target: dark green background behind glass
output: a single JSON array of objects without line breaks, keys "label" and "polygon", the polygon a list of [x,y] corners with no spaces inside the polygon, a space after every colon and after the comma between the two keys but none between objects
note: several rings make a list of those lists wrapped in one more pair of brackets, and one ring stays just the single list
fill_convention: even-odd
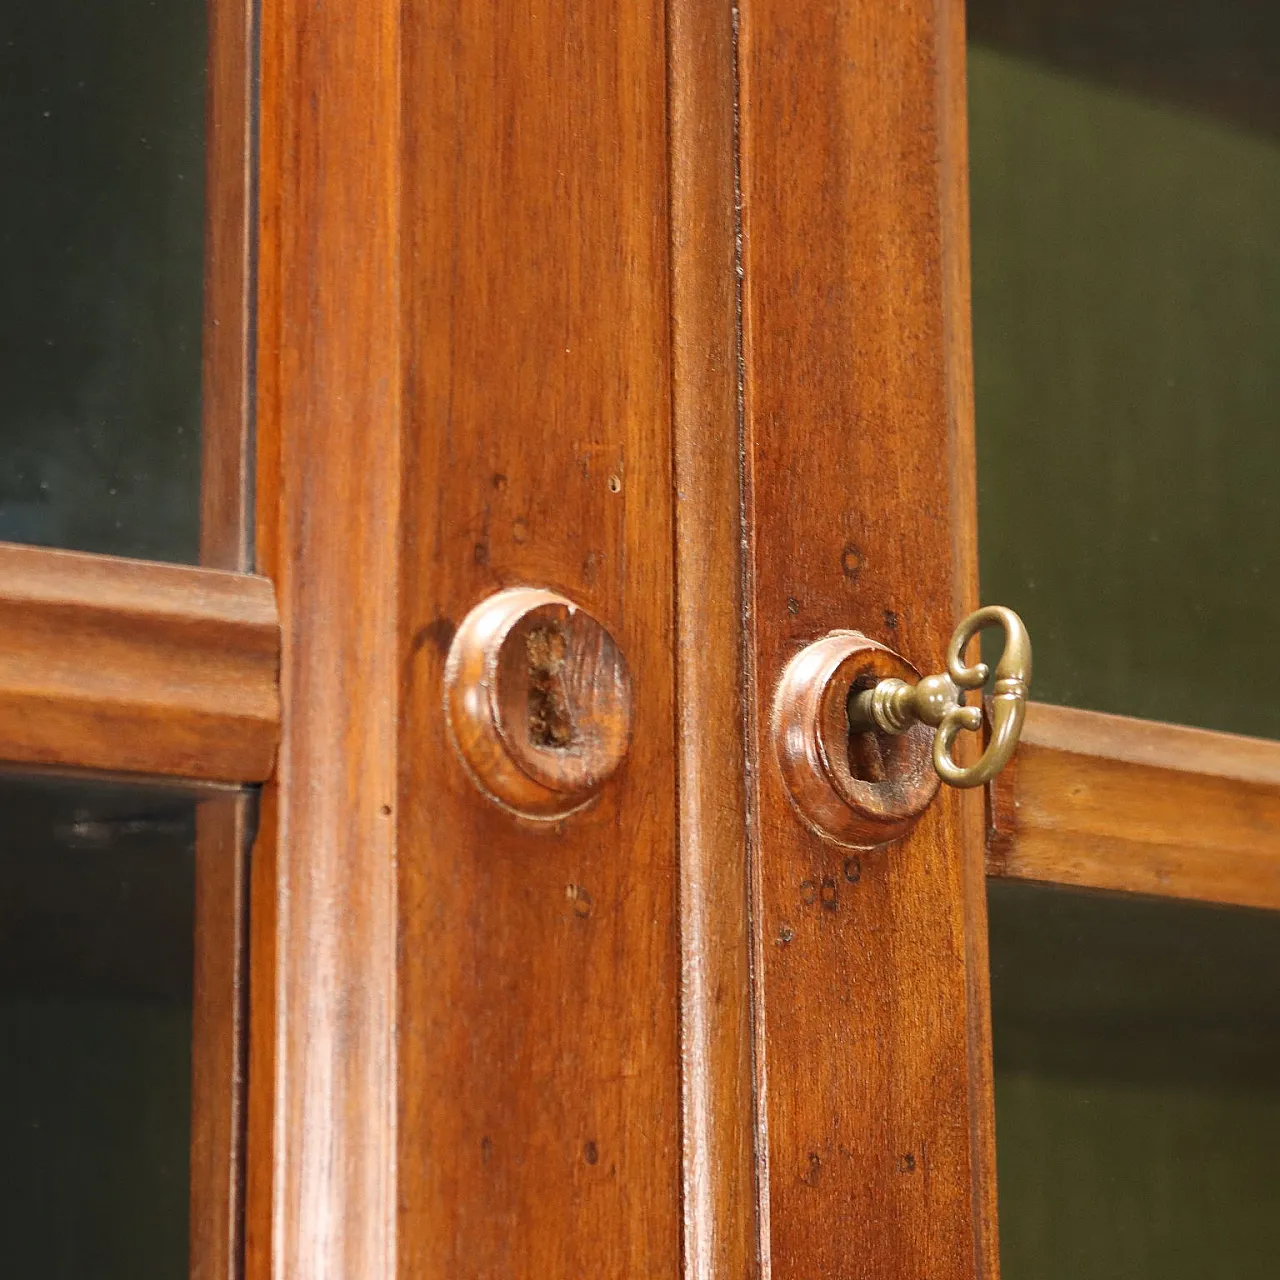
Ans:
[{"label": "dark green background behind glass", "polygon": [[[969,61],[974,323],[982,599],[1017,607],[1035,639],[1034,695],[1040,700],[1280,738],[1280,350],[1280,6],[1240,1],[971,0]],[[1004,1280],[1260,1280],[1280,1275],[1280,916],[993,882],[990,898],[1001,1254]]]},{"label": "dark green background behind glass", "polygon": [[194,888],[194,801],[167,791],[79,782],[0,778],[0,1180],[0,1275],[7,1280],[180,1280],[187,1275]]},{"label": "dark green background behind glass", "polygon": [[198,0],[9,0],[0,14],[0,484],[0,539],[186,562],[197,558],[199,514],[201,284],[204,170],[205,4]]},{"label": "dark green background behind glass", "polygon": [[[1032,3],[1021,11],[1022,30],[1011,31],[972,6],[972,34],[1007,37],[1014,47],[971,46],[969,61],[973,287],[982,597],[1021,611],[1036,645],[1033,696],[1045,701],[1280,738],[1280,414],[1280,147],[1269,116],[1240,121],[1245,108],[1211,99],[1216,67],[1224,100],[1258,50],[1216,51],[1207,71],[1188,49],[1167,48],[1156,37],[1194,6],[1174,4],[1147,14],[1153,49],[1134,43],[1130,63],[1113,67],[1115,31],[1067,21],[1078,6]],[[1270,50],[1275,78],[1258,93],[1280,113],[1280,5],[1269,29],[1248,33]],[[1185,37],[1205,41],[1240,6],[1203,2],[1202,26]],[[1036,18],[1066,47],[1061,60],[1033,38]],[[1167,80],[1157,82],[1149,60],[1159,59]]]},{"label": "dark green background behind glass", "polygon": [[[168,560],[195,561],[198,548],[206,7],[201,0],[14,0],[0,17],[0,539]],[[0,1276],[14,1280],[177,1280],[187,1274],[193,893],[193,803],[165,794],[95,785],[0,781]]]},{"label": "dark green background behind glass", "polygon": [[1003,1280],[1272,1280],[1280,1271],[1280,915],[994,881],[989,894],[1001,1258]]}]

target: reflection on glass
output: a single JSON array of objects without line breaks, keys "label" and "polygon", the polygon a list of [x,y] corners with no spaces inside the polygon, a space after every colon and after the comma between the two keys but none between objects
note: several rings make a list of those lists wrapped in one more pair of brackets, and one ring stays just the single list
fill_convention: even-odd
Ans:
[{"label": "reflection on glass", "polygon": [[[1036,697],[1098,709],[1280,738],[1280,686],[1270,652],[1280,623],[1280,97],[1280,8],[1241,0],[973,0],[968,8],[974,325],[983,596],[1018,608],[1036,640]],[[1209,676],[1247,673],[1248,678],[1215,682],[1213,698],[1192,694]]]},{"label": "reflection on glass", "polygon": [[992,881],[989,895],[1002,1276],[1007,1280],[1272,1280],[1280,1267],[1280,915]]},{"label": "reflection on glass", "polygon": [[200,433],[205,5],[201,0],[47,0],[6,6],[0,26],[0,151],[4,164],[4,197],[0,205],[0,539],[189,562],[197,554]]},{"label": "reflection on glass", "polygon": [[194,802],[169,792],[91,784],[0,778],[0,1191],[0,1275],[57,1280],[179,1280],[187,1275],[194,886]]}]

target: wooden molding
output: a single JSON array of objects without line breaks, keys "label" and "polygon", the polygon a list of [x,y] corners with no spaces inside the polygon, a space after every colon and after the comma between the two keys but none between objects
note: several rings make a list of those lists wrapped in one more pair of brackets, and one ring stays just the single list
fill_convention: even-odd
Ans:
[{"label": "wooden molding", "polygon": [[402,6],[390,0],[343,0],[317,8],[300,0],[266,0],[262,5],[257,311],[255,546],[258,566],[278,584],[282,630],[281,687],[286,708],[278,771],[265,791],[251,871],[249,1049],[244,1274],[252,1280],[327,1280],[395,1277],[396,1169],[395,1046],[398,687],[397,623],[401,414],[398,272]]},{"label": "wooden molding", "polygon": [[73,767],[221,782],[258,782],[268,776],[273,766],[279,722],[278,666],[279,632],[272,585],[263,578],[202,569],[0,543],[0,761],[20,766]]},{"label": "wooden molding", "polygon": [[[206,94],[204,279],[200,560],[206,568],[244,572],[252,567],[253,421],[253,178],[256,83],[256,0],[208,0],[208,49]],[[204,799],[197,812],[195,958],[193,1019],[190,1280],[240,1280],[243,1275],[248,962],[248,854],[256,807],[255,796],[243,792]]]},{"label": "wooden molding", "polygon": [[1016,760],[991,787],[988,873],[992,876],[1273,909],[1280,908],[1280,743],[1069,708],[1031,704]]},{"label": "wooden molding", "polygon": [[247,979],[247,887],[249,843],[254,821],[254,801],[251,792],[213,793],[200,800],[196,813],[195,906],[192,1049],[190,1280],[239,1280],[243,1235],[243,1146]]},{"label": "wooden molding", "polygon": [[201,496],[201,564],[218,569],[247,571],[252,561],[252,388],[250,384],[252,319],[252,163],[253,99],[257,91],[253,62],[255,0],[209,0],[205,204]]},{"label": "wooden molding", "polygon": [[742,636],[743,569],[736,268],[733,8],[726,0],[678,0],[668,6],[671,240],[672,396],[676,501],[676,685],[682,958],[681,1013],[684,1198],[684,1276],[689,1280],[756,1277],[759,1253],[751,1037],[750,925],[744,708],[746,675]]}]

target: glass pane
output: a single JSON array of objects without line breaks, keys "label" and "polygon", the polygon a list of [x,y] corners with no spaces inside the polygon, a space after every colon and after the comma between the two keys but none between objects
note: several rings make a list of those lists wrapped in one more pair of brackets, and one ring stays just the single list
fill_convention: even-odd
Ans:
[{"label": "glass pane", "polygon": [[[1280,736],[1280,692],[1270,649],[1280,623],[1280,47],[1280,7],[1247,0],[971,0],[969,7],[973,289],[983,597],[1022,611],[1036,643],[1036,696],[1042,700],[1268,736]],[[1194,685],[1219,672],[1248,677],[1215,682],[1213,698],[1191,696]]]},{"label": "glass pane", "polygon": [[0,1271],[6,1276],[67,1280],[176,1280],[187,1275],[194,887],[194,801],[172,792],[77,782],[3,778],[0,782],[0,1203]]},{"label": "glass pane", "polygon": [[1280,1263],[1280,915],[992,881],[989,894],[1002,1280],[1272,1280]]},{"label": "glass pane", "polygon": [[205,0],[47,0],[38,4],[7,4],[0,25],[0,153],[4,158],[4,197],[0,205],[0,539],[169,560],[194,561],[197,553],[199,500],[205,25]]}]

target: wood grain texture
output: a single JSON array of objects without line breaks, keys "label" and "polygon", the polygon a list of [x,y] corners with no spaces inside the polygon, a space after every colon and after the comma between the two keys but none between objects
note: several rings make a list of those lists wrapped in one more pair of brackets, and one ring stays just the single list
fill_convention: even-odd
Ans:
[{"label": "wood grain texture", "polygon": [[676,0],[668,5],[671,184],[671,308],[676,544],[676,662],[681,910],[684,1200],[684,1275],[687,1280],[739,1280],[759,1273],[754,1155],[745,745],[745,660],[741,624],[743,591],[736,247],[734,30],[731,3]]},{"label": "wood grain texture", "polygon": [[[406,1278],[672,1277],[680,1273],[679,946],[675,813],[665,6],[656,0],[621,6],[417,1],[404,8],[404,319],[406,384],[405,531],[400,638],[406,701],[400,799],[399,1274]],[[635,700],[631,753],[592,806],[560,823],[522,824],[476,789],[449,743],[442,713],[444,661],[455,626],[486,594],[513,584],[564,593],[608,627],[631,668]]]},{"label": "wood grain texture", "polygon": [[16,765],[68,766],[216,781],[254,782],[266,778],[274,762],[279,716],[277,681],[279,634],[272,585],[261,577],[0,543],[0,759]]},{"label": "wood grain texture", "polygon": [[276,581],[281,606],[283,726],[278,770],[266,792],[252,875],[252,947],[246,1268],[248,1276],[329,1280],[395,1275],[396,1151],[395,1058],[397,768],[400,665],[397,652],[400,463],[399,222],[400,5],[392,0],[344,0],[318,7],[299,0],[266,0],[262,8],[257,395],[257,550],[259,567]]},{"label": "wood grain texture", "polygon": [[208,0],[208,29],[204,270],[204,308],[202,350],[201,562],[212,568],[246,571],[251,565],[252,509],[252,399],[250,386],[252,318],[252,125],[254,5],[246,0]]},{"label": "wood grain texture", "polygon": [[[253,162],[255,4],[247,0],[208,0],[205,218],[200,559],[206,567],[240,572],[252,569],[253,414],[252,362]],[[248,965],[248,849],[257,805],[249,793],[204,800],[197,809],[194,1010],[193,1025],[190,1280],[239,1280],[243,1275]]]},{"label": "wood grain texture", "polygon": [[242,1275],[244,1150],[244,1096],[246,1056],[248,853],[253,826],[253,802],[247,794],[230,794],[202,798],[196,808],[195,899],[192,1051],[190,1280],[233,1280]]},{"label": "wood grain texture", "polygon": [[1280,908],[1280,743],[1081,710],[1032,703],[1014,764],[992,784],[988,871],[993,876],[1272,909]]},{"label": "wood grain texture", "polygon": [[952,1280],[995,1273],[989,1170],[991,1115],[984,1002],[981,800],[946,789],[903,843],[858,855],[811,834],[792,809],[763,734],[774,683],[794,651],[832,629],[855,627],[928,669],[937,664],[957,615],[975,600],[973,481],[964,223],[963,43],[957,3],[808,5],[752,0],[741,9],[741,159],[744,244],[744,346],[758,769],[756,786],[758,1090],[765,1104],[769,1268],[775,1280],[856,1277]]},{"label": "wood grain texture", "polygon": [[[952,556],[953,620],[964,618],[978,602],[978,500],[971,309],[966,5],[955,0],[939,0],[933,11],[938,33],[938,136],[941,207],[940,241],[944,312],[944,349],[948,430]],[[997,1280],[1000,1274],[990,979],[984,837],[978,803],[962,800],[960,851],[964,897],[963,937],[966,962],[970,1157],[972,1174],[971,1206],[978,1276]],[[977,741],[967,744],[972,759],[978,753]]]}]

